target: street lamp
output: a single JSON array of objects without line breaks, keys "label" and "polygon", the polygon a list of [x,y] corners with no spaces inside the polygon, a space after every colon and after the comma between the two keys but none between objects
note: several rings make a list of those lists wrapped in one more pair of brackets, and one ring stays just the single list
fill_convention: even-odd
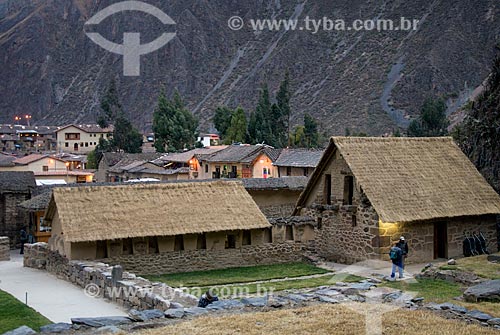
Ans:
[{"label": "street lamp", "polygon": [[20,121],[22,118],[20,116],[16,116],[14,117],[15,123]]},{"label": "street lamp", "polygon": [[28,127],[30,126],[30,119],[33,117],[30,115],[25,115],[25,120],[26,118]]}]

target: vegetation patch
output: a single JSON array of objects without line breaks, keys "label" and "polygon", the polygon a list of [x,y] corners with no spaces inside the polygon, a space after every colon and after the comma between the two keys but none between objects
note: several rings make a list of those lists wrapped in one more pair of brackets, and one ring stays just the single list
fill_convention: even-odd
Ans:
[{"label": "vegetation patch", "polygon": [[404,291],[417,292],[418,296],[424,298],[426,302],[433,302],[440,303],[447,302],[458,296],[462,296],[462,291],[459,284],[437,279],[420,278],[410,282],[404,281],[387,282],[382,285]]},{"label": "vegetation patch", "polygon": [[482,255],[478,256],[470,257],[463,258],[456,260],[456,265],[444,265],[439,268],[442,270],[455,270],[467,272],[471,272],[475,274],[480,277],[488,279],[500,279],[500,264],[498,263],[489,262],[487,259],[487,255]]},{"label": "vegetation patch", "polygon": [[256,266],[232,268],[215,270],[190,272],[159,275],[143,275],[142,277],[146,278],[154,282],[163,282],[173,287],[205,287],[209,286],[251,282],[275,279],[290,278],[329,273],[329,271],[310,264],[302,263],[289,263],[285,264],[263,265]]},{"label": "vegetation patch", "polygon": [[[229,315],[217,317],[211,316],[202,317],[158,329],[141,331],[137,335],[186,334],[221,335],[238,333],[251,335],[262,334],[360,334],[366,333],[366,326],[365,317],[342,305],[328,305],[324,304],[295,309],[288,309],[276,311]],[[385,335],[425,334],[464,335],[472,334],[479,335],[497,334],[497,331],[475,325],[468,325],[456,320],[447,320],[427,311],[416,311],[399,310],[384,314],[382,322],[383,331]]]},{"label": "vegetation patch", "polygon": [[27,306],[6,292],[0,290],[0,334],[17,328],[25,325],[39,332],[41,326],[53,323],[52,322],[31,308]]}]

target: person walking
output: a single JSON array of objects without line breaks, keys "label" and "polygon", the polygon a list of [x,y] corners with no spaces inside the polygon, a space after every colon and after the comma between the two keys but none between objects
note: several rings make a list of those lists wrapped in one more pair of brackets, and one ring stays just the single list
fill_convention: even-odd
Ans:
[{"label": "person walking", "polygon": [[402,258],[401,265],[404,270],[405,263],[405,260],[408,254],[408,252],[409,250],[407,241],[406,241],[404,236],[401,236],[399,240],[396,245],[396,247],[400,248],[402,251]]},{"label": "person walking", "polygon": [[20,235],[21,247],[20,254],[24,254],[24,244],[28,242],[28,235],[24,226],[20,231]]},{"label": "person walking", "polygon": [[395,280],[396,270],[399,274],[399,279],[403,279],[403,251],[396,245],[390,248],[389,256],[392,262],[391,280]]}]

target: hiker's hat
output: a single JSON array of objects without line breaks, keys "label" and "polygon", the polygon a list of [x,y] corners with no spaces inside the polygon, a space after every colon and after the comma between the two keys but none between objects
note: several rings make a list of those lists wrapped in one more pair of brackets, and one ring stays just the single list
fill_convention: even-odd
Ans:
[{"label": "hiker's hat", "polygon": [[404,241],[405,239],[404,235],[403,237],[402,235],[400,238],[401,241]]}]

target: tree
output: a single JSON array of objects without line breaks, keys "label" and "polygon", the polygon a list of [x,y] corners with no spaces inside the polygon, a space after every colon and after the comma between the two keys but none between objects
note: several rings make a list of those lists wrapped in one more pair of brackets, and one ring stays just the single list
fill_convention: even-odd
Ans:
[{"label": "tree", "polygon": [[220,106],[216,108],[214,117],[213,118],[213,122],[215,127],[219,133],[220,136],[224,139],[227,135],[227,131],[229,128],[231,124],[231,120],[233,112],[234,111],[225,106]]},{"label": "tree", "polygon": [[307,146],[308,148],[318,147],[319,143],[319,138],[318,127],[317,122],[313,117],[306,113],[304,116],[304,135],[306,140]]},{"label": "tree", "polygon": [[158,152],[176,152],[186,149],[190,149],[195,146],[197,135],[198,121],[186,107],[178,91],[175,92],[173,97],[170,101],[166,97],[163,90],[158,99],[158,103],[153,115],[153,130],[155,134],[155,146]]},{"label": "tree", "polygon": [[247,121],[246,116],[244,110],[239,106],[232,114],[230,126],[227,132],[227,137],[225,143],[230,144],[236,142],[244,142],[246,138],[247,132]]},{"label": "tree", "polygon": [[274,122],[273,121],[274,127],[273,128],[275,135],[275,140],[279,147],[286,147],[289,143],[289,132],[291,112],[290,101],[289,75],[288,71],[287,71],[283,80],[280,85],[278,92],[276,96],[276,104],[272,106]]},{"label": "tree", "polygon": [[410,124],[407,131],[409,136],[420,137],[433,137],[444,136],[448,133],[447,128],[450,125],[446,115],[446,110],[447,108],[445,102],[441,99],[428,98],[422,106],[420,115],[417,120],[413,120]]},{"label": "tree", "polygon": [[98,169],[98,163],[96,151],[95,149],[88,153],[87,157],[87,161],[86,168],[89,169]]},{"label": "tree", "polygon": [[102,112],[98,117],[97,120],[98,125],[102,128],[105,128],[116,119],[116,117],[122,113],[122,107],[119,101],[118,94],[116,87],[115,79],[112,79],[109,84],[107,91],[103,97],[101,98],[100,105]]},{"label": "tree", "polygon": [[112,143],[111,145],[118,151],[123,151],[127,153],[138,153],[142,152],[143,136],[135,129],[130,121],[121,113],[115,120]]},{"label": "tree", "polygon": [[291,137],[292,144],[295,148],[296,147],[302,148],[307,147],[307,144],[305,136],[304,126],[296,126],[293,132],[290,137]]},{"label": "tree", "polygon": [[250,139],[253,144],[261,143],[265,143],[272,146],[275,144],[272,128],[272,118],[270,97],[268,88],[267,84],[263,84],[260,94],[259,100],[255,110],[255,114],[252,116],[251,114],[251,125],[252,129],[249,129]]}]

